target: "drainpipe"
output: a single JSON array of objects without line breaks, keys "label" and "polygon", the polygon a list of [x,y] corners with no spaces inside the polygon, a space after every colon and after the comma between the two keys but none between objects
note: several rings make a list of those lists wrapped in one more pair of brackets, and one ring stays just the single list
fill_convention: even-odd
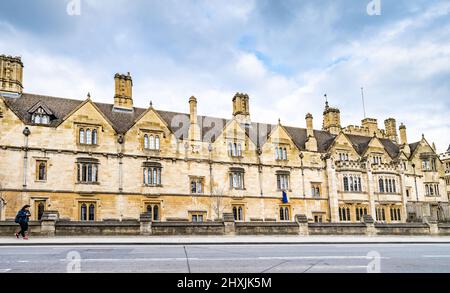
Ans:
[{"label": "drainpipe", "polygon": [[31,132],[28,127],[25,127],[24,131],[23,129],[23,135],[25,136],[24,145],[24,153],[23,172],[23,187],[26,188],[27,186],[27,174],[28,156],[28,138],[31,134]]},{"label": "drainpipe", "polygon": [[[416,211],[418,211],[419,202],[418,189],[417,182],[416,171],[415,169],[416,165],[414,164],[412,164],[413,169],[414,173],[415,190],[416,196],[416,200],[417,202],[416,207]],[[421,215],[421,219],[422,217],[424,215]],[[416,217],[418,216],[416,213]]]},{"label": "drainpipe", "polygon": [[301,163],[301,167],[302,183],[303,195],[304,199],[306,196],[305,191],[305,187],[304,170],[304,166],[303,162],[304,154],[302,153],[300,153],[299,158],[300,156]]},{"label": "drainpipe", "polygon": [[118,140],[117,140],[120,146],[120,153],[118,154],[119,164],[119,191],[122,192],[123,190],[123,147],[124,139],[122,135],[119,135]]},{"label": "drainpipe", "polygon": [[209,158],[209,174],[210,180],[209,184],[210,188],[209,187],[210,196],[214,195],[213,194],[213,184],[212,165],[213,163],[212,158],[212,154],[213,148],[211,142],[208,146]]}]

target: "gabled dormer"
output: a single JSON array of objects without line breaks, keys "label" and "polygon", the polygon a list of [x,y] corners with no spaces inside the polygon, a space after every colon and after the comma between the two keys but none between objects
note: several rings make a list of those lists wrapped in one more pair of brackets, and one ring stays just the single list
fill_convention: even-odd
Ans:
[{"label": "gabled dormer", "polygon": [[51,111],[47,105],[41,101],[39,101],[39,102],[29,109],[28,112],[31,116],[31,122],[36,125],[48,125],[50,124],[52,120],[56,118],[52,111]]}]

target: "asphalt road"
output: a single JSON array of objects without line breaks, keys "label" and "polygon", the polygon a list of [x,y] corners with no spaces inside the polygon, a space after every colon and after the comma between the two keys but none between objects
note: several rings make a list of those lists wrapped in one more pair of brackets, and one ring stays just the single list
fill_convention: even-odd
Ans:
[{"label": "asphalt road", "polygon": [[450,273],[450,244],[314,244],[312,245],[228,245],[150,246],[66,246],[0,247],[0,273],[18,273],[75,272],[92,273],[96,272],[151,273],[278,273],[324,273],[331,272],[344,273],[348,272],[361,273],[371,272],[398,273],[404,272],[413,273]]}]

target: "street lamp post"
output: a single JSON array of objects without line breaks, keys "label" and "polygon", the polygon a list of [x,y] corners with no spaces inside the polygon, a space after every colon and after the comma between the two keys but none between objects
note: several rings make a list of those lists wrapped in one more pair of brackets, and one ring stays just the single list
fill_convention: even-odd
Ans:
[{"label": "street lamp post", "polygon": [[212,197],[213,191],[213,186],[212,169],[212,154],[213,148],[211,142],[208,146],[209,158],[209,163],[210,187],[210,194]]},{"label": "street lamp post", "polygon": [[300,153],[299,158],[300,156],[301,164],[301,170],[302,180],[303,194],[304,199],[306,196],[305,192],[305,188],[304,171],[304,166],[303,162],[304,154],[302,153]]}]

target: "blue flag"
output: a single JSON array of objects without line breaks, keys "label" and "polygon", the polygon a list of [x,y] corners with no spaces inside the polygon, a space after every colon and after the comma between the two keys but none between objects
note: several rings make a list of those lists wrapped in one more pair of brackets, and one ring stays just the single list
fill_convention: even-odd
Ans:
[{"label": "blue flag", "polygon": [[285,204],[289,203],[289,200],[286,192],[284,190],[282,194],[283,198],[283,203]]}]

